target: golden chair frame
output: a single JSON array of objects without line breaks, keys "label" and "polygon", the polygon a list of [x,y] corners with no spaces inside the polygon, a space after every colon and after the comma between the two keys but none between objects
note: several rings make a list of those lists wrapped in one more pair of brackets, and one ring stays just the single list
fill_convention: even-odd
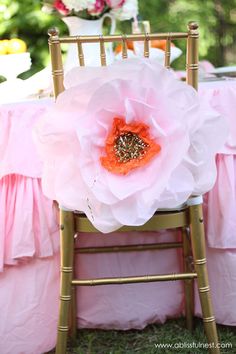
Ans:
[{"label": "golden chair frame", "polygon": [[[209,344],[209,353],[220,354],[216,325],[212,305],[206,265],[206,254],[204,228],[202,210],[202,201],[197,197],[192,197],[189,204],[181,210],[158,212],[145,225],[138,227],[122,227],[119,231],[137,230],[142,231],[154,231],[177,228],[182,230],[182,242],[172,242],[143,245],[121,246],[74,249],[74,234],[81,232],[98,232],[84,215],[61,209],[60,214],[61,270],[60,305],[56,354],[66,354],[66,349],[71,309],[73,309],[71,319],[71,335],[76,336],[76,315],[75,286],[90,286],[144,282],[184,280],[185,290],[185,310],[188,329],[193,330],[193,311],[194,307],[193,282],[196,277],[202,310],[205,333]],[[155,275],[113,278],[86,279],[80,280],[73,278],[74,251],[78,253],[117,252],[126,252],[176,248],[183,248],[183,263],[184,273],[176,274]],[[198,24],[190,21],[187,33],[136,34],[131,35],[89,36],[60,37],[56,29],[49,29],[49,44],[52,66],[54,93],[55,97],[64,91],[63,80],[63,69],[61,47],[61,43],[76,43],[78,50],[78,59],[81,66],[85,65],[83,50],[83,43],[100,43],[100,58],[102,67],[106,64],[105,42],[122,42],[122,58],[127,59],[127,41],[144,41],[144,57],[149,57],[149,48],[150,40],[161,39],[166,39],[165,66],[170,67],[171,40],[180,39],[187,39],[187,53],[186,57],[187,83],[197,90],[198,82]]]}]

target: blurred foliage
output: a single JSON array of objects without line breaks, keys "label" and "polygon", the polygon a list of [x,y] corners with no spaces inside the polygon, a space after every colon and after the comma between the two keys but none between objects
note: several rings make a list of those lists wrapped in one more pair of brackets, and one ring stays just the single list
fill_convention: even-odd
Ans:
[{"label": "blurred foliage", "polygon": [[[185,31],[187,22],[191,20],[198,21],[200,26],[200,58],[209,60],[216,66],[236,63],[236,33],[235,29],[236,23],[236,0],[139,0],[140,15],[141,19],[150,21],[152,32],[175,31]],[[41,1],[25,0],[0,0],[0,39],[7,39],[15,37],[19,37],[26,42],[32,58],[32,67],[30,71],[23,74],[23,77],[27,77],[38,71],[47,65],[49,60],[47,41],[47,29],[53,26],[59,27],[61,34],[67,34],[67,28],[60,18],[53,15],[46,14],[41,11],[42,4]],[[131,27],[129,21],[125,21],[117,25],[117,31],[129,33]],[[175,66],[179,67],[183,64],[183,60],[177,60]],[[184,43],[181,41],[176,44],[184,49]]]},{"label": "blurred foliage", "polygon": [[24,76],[29,76],[45,67],[48,63],[49,58],[48,56],[47,33],[47,29],[55,25],[60,28],[62,33],[66,31],[66,29],[61,20],[57,17],[45,14],[41,10],[42,5],[40,1],[26,0],[20,1],[4,0],[0,0],[0,39],[8,39],[18,37],[22,39],[27,43],[28,50],[31,54],[32,62],[32,69]]},{"label": "blurred foliage", "polygon": [[[153,0],[139,0],[140,16],[144,19],[150,19],[152,32],[186,31],[187,23],[193,20],[198,22],[200,27],[200,59],[205,59],[210,61],[216,66],[221,66],[225,65],[236,64],[236,33],[235,29],[236,21],[236,0]],[[184,48],[185,44],[183,41],[179,41],[177,46]]]}]

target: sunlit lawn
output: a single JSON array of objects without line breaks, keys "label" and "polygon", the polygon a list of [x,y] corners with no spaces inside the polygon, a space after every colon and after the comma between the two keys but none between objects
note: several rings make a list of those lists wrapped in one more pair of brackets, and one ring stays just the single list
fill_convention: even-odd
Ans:
[{"label": "sunlit lawn", "polygon": [[[196,328],[192,335],[185,327],[185,322],[183,318],[176,320],[169,320],[163,325],[150,325],[143,330],[115,331],[89,330],[80,330],[78,333],[77,340],[73,348],[68,345],[68,354],[134,354],[138,353],[143,354],[165,353],[166,354],[178,353],[185,354],[203,354],[209,352],[202,346],[206,345],[206,339],[204,335],[202,324],[200,320],[196,320]],[[222,345],[221,354],[236,354],[236,327],[218,326],[219,335]],[[179,348],[172,349],[168,348],[158,348],[157,344],[171,344]],[[189,349],[189,345],[195,345],[195,349]],[[228,344],[233,346],[230,348],[225,346]],[[196,348],[196,344],[201,347]],[[50,354],[54,354],[53,350]]]}]

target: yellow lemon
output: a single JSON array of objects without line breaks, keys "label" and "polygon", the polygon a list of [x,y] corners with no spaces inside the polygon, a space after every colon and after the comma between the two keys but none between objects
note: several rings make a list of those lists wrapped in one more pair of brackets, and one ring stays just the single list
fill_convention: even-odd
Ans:
[{"label": "yellow lemon", "polygon": [[8,42],[10,41],[6,40],[0,40],[0,55],[4,55],[8,53]]},{"label": "yellow lemon", "polygon": [[8,53],[10,54],[14,54],[26,52],[27,49],[26,44],[23,40],[16,38],[14,38],[8,41]]}]

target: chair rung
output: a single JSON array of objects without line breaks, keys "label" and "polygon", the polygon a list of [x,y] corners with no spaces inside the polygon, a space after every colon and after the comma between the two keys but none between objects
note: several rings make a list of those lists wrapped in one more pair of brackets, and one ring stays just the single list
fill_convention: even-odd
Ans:
[{"label": "chair rung", "polygon": [[129,277],[121,277],[105,278],[89,279],[79,280],[75,279],[71,281],[72,285],[83,286],[109,285],[113,284],[114,285],[119,284],[140,283],[152,282],[161,281],[173,281],[180,280],[193,279],[197,277],[197,273],[180,273],[176,274],[154,275],[139,276]]},{"label": "chair rung", "polygon": [[120,252],[141,251],[154,250],[158,250],[174,248],[181,248],[182,246],[182,242],[168,242],[166,243],[145,244],[124,245],[118,246],[94,247],[89,247],[75,248],[75,253],[83,253],[81,254],[87,253],[91,253],[89,254],[96,253],[105,253]]}]

